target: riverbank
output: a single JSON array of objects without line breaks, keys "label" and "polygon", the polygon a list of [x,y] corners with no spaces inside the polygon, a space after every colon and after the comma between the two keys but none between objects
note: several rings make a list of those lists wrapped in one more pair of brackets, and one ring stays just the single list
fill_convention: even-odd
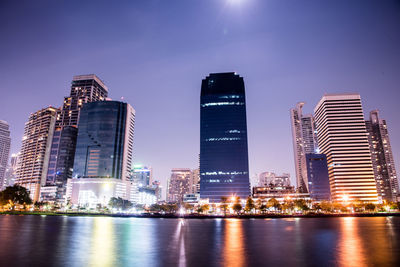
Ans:
[{"label": "riverbank", "polygon": [[73,212],[40,212],[18,211],[9,211],[5,212],[0,212],[0,215],[22,215],[45,216],[80,216],[103,217],[111,217],[134,218],[167,218],[203,219],[230,218],[251,219],[257,219],[280,218],[326,218],[333,217],[331,218],[342,217],[379,217],[396,216],[400,217],[400,212],[387,212],[365,213],[319,213],[297,214],[277,214],[273,213],[263,214],[251,214],[229,215],[214,215],[192,214],[178,215],[180,214],[128,214],[116,213],[112,214],[108,213],[95,213]]}]

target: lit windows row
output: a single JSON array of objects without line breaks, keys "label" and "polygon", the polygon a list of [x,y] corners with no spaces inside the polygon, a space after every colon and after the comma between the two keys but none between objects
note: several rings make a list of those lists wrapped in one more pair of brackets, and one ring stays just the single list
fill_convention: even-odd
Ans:
[{"label": "lit windows row", "polygon": [[213,141],[234,141],[239,140],[242,138],[236,137],[229,138],[227,137],[223,137],[221,138],[209,138],[205,139],[206,142]]},{"label": "lit windows row", "polygon": [[200,174],[203,175],[238,175],[247,174],[248,172],[235,171],[229,172],[217,171],[219,172],[213,171],[215,172],[204,172]]},{"label": "lit windows row", "polygon": [[234,105],[244,105],[244,102],[210,102],[212,103],[201,104],[201,107],[216,106]]}]

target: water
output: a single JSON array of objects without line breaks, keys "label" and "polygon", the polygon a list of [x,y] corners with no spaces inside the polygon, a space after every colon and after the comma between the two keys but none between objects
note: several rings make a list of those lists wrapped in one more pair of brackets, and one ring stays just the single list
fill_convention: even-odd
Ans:
[{"label": "water", "polygon": [[264,219],[172,219],[93,217],[31,216],[17,216],[5,215],[0,217],[0,266],[230,266],[387,266],[400,266],[400,217],[340,218]]}]

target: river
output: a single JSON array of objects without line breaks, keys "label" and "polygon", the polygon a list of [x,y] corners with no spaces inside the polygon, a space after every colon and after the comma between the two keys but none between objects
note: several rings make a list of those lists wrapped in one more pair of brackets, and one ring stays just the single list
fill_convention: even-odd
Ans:
[{"label": "river", "polygon": [[369,217],[264,219],[176,219],[140,218],[89,217],[0,215],[0,266],[230,266],[400,266],[400,217]]}]

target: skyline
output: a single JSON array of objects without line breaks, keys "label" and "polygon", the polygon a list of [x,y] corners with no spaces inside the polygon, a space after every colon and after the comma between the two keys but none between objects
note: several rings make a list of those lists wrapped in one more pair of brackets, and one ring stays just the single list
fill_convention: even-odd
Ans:
[{"label": "skyline", "polygon": [[[82,17],[90,6],[85,2],[81,11],[70,15],[68,22],[54,21],[63,26],[60,32],[68,36],[64,38],[50,22],[60,14],[68,15],[74,5],[68,4],[51,14],[44,6],[26,3],[21,13],[32,8],[33,12],[26,14],[27,18],[20,22],[5,8],[0,10],[0,32],[9,36],[0,46],[0,50],[8,52],[0,64],[1,89],[8,95],[0,100],[0,119],[10,123],[12,142],[12,153],[16,153],[21,145],[24,123],[28,120],[29,114],[49,105],[59,107],[68,93],[73,75],[94,73],[100,77],[109,88],[110,98],[130,103],[137,111],[137,124],[134,140],[134,162],[154,167],[154,179],[162,180],[164,189],[172,168],[198,168],[200,115],[199,106],[201,80],[210,73],[235,71],[245,80],[247,109],[250,178],[262,171],[271,171],[280,174],[289,171],[293,185],[295,180],[289,110],[298,102],[305,101],[305,114],[310,113],[324,93],[336,93],[357,92],[361,94],[365,120],[372,109],[379,109],[383,118],[387,120],[396,165],[399,169],[400,145],[400,120],[396,103],[399,98],[400,56],[396,49],[400,44],[400,21],[396,16],[400,10],[400,4],[393,2],[375,4],[352,4],[349,10],[344,10],[350,4],[340,3],[334,10],[345,17],[341,25],[329,25],[334,22],[338,24],[337,17],[329,11],[329,4],[322,6],[310,5],[309,10],[298,4],[276,6],[271,2],[248,1],[239,7],[223,5],[226,1],[194,3],[194,7],[184,3],[187,13],[178,15],[179,19],[166,22],[164,30],[157,29],[161,21],[154,21],[148,25],[139,19],[146,21],[145,15],[160,16],[165,19],[173,13],[173,6],[158,3],[166,8],[163,12],[150,10],[158,0],[137,7],[138,20],[129,17],[128,10],[113,6],[109,12],[122,11],[121,17],[115,16],[111,26],[97,18],[83,21],[84,25],[74,25],[73,20],[74,16]],[[120,37],[91,48],[92,41],[87,34],[97,42],[101,41],[99,28],[90,33],[84,26],[97,26],[96,22],[104,28],[111,37]],[[142,31],[128,27],[119,33],[113,33],[113,29],[126,23],[131,26],[146,24],[150,29]],[[75,28],[83,39],[83,44],[75,45],[70,41],[62,44],[72,36]],[[284,21],[275,11],[282,11],[283,6],[290,9],[292,20]],[[223,14],[209,21],[198,18],[208,11]],[[124,34],[137,32],[144,36],[120,41]],[[43,94],[29,94],[28,100],[21,101],[21,94],[43,89]],[[42,42],[37,36],[45,30],[51,31]],[[207,37],[215,37],[216,41],[205,41],[201,33],[208,32]],[[190,22],[177,28],[176,23],[182,20],[182,16]],[[151,43],[157,31],[159,35],[159,46]],[[262,19],[267,19],[266,26],[253,28]],[[6,28],[6,20],[17,28],[12,31]],[[109,6],[100,4],[94,8],[104,11]],[[178,48],[179,41],[186,41],[182,50]],[[296,7],[306,13],[298,15],[295,11]],[[277,31],[274,18],[282,29]],[[341,35],[342,43],[333,42]],[[313,14],[316,9],[321,11],[322,15]],[[327,27],[314,22],[326,22]],[[299,23],[300,32],[296,34],[296,27]],[[377,7],[381,13],[372,14]],[[188,34],[193,26],[195,34]],[[353,13],[359,7],[360,14]],[[315,26],[307,32],[307,26]],[[196,26],[196,22],[201,22],[202,26]],[[315,51],[317,56],[309,58]],[[133,43],[136,50],[129,48]],[[312,36],[313,32],[322,36]]]}]

